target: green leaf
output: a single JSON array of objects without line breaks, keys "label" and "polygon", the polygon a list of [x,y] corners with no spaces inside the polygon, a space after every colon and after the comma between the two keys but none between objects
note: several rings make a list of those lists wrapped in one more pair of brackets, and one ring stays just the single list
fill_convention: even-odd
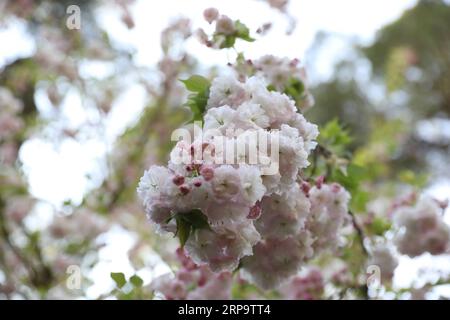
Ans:
[{"label": "green leaf", "polygon": [[340,170],[334,170],[332,180],[337,182],[344,186],[348,190],[352,193],[358,190],[359,184],[361,181],[365,180],[367,172],[365,168],[351,163],[347,166],[346,175]]},{"label": "green leaf", "polygon": [[209,89],[204,92],[190,95],[187,102],[185,106],[189,107],[193,115],[191,121],[191,122],[196,121],[202,121],[204,113],[205,113],[207,103],[209,96]]},{"label": "green leaf", "polygon": [[131,277],[130,276],[130,281],[133,285],[135,287],[142,287],[143,283],[143,280],[136,274]]},{"label": "green leaf", "polygon": [[370,225],[369,227],[371,232],[376,235],[381,236],[387,231],[391,228],[391,224],[388,220],[384,219],[381,217],[375,217],[373,221]]},{"label": "green leaf", "polygon": [[202,211],[198,209],[194,209],[187,213],[180,213],[180,217],[186,221],[191,225],[193,229],[209,229],[210,227],[207,218],[202,212]]},{"label": "green leaf", "polygon": [[112,272],[110,275],[112,279],[113,279],[116,284],[118,288],[122,288],[126,283],[127,282],[123,273],[116,273]]},{"label": "green leaf", "polygon": [[244,24],[238,20],[234,22],[235,31],[232,34],[214,33],[213,38],[213,42],[220,43],[220,47],[221,49],[234,47],[237,38],[249,42],[253,42],[255,39],[250,36],[250,32],[248,27]]},{"label": "green leaf", "polygon": [[353,211],[358,212],[364,212],[366,208],[366,205],[369,200],[369,193],[365,191],[359,190],[354,192],[353,192],[351,200],[351,204],[350,204]]},{"label": "green leaf", "polygon": [[191,121],[202,121],[203,117],[203,115],[205,112],[208,99],[209,95],[209,90],[207,90],[207,91],[193,95],[190,95],[186,104],[190,109],[193,114]]},{"label": "green leaf", "polygon": [[244,24],[238,20],[236,22],[235,20],[236,37],[249,42],[253,42],[255,40],[254,38],[250,37],[249,32],[250,34],[249,28]]},{"label": "green leaf", "polygon": [[324,145],[338,155],[343,153],[347,145],[351,143],[353,140],[350,136],[347,130],[344,129],[339,123],[337,119],[334,119],[326,124],[320,131],[320,134],[318,139],[320,143]]},{"label": "green leaf", "polygon": [[185,220],[177,216],[176,220],[177,222],[177,227],[176,236],[178,236],[180,242],[180,246],[183,248],[190,235],[192,228],[190,224]]},{"label": "green leaf", "polygon": [[177,228],[176,235],[179,238],[181,247],[184,247],[185,244],[192,232],[199,229],[206,229],[210,230],[211,229],[206,216],[202,212],[202,211],[198,209],[194,209],[188,212],[176,213],[175,217],[177,224]]},{"label": "green leaf", "polygon": [[286,85],[284,92],[286,94],[292,98],[297,101],[303,98],[304,93],[305,89],[304,83],[299,79],[293,77],[291,78],[290,78]]},{"label": "green leaf", "polygon": [[188,96],[188,100],[185,105],[185,106],[189,107],[193,115],[191,121],[202,121],[206,108],[207,103],[209,96],[209,92],[210,84],[209,80],[199,75],[195,75],[185,80],[181,80],[185,85],[188,90],[194,92]]},{"label": "green leaf", "polygon": [[68,254],[72,254],[73,255],[82,252],[86,252],[84,251],[88,250],[90,243],[88,240],[83,240],[81,241],[68,243],[64,249],[64,252]]},{"label": "green leaf", "polygon": [[365,212],[367,203],[370,199],[370,194],[362,188],[361,183],[369,178],[369,173],[367,169],[354,163],[350,163],[346,168],[345,172],[341,169],[337,168],[333,168],[331,176],[329,177],[331,181],[337,182],[346,188],[350,192],[351,196],[350,207],[352,211],[357,212]]},{"label": "green leaf", "polygon": [[205,91],[209,89],[210,85],[210,81],[204,77],[203,77],[199,75],[194,75],[189,78],[185,80],[179,80],[184,83],[184,84],[188,91],[200,93]]},{"label": "green leaf", "polygon": [[220,48],[230,48],[234,46],[236,40],[236,36],[232,35],[226,35],[225,38],[224,42],[221,44]]}]

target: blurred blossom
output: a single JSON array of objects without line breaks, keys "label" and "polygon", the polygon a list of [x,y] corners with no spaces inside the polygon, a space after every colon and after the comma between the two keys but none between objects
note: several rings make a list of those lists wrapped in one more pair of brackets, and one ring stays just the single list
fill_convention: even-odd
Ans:
[{"label": "blurred blossom", "polygon": [[324,290],[325,282],[321,271],[317,268],[312,268],[303,273],[304,275],[295,276],[287,283],[280,289],[281,294],[284,299],[295,300],[313,300],[321,298]]},{"label": "blurred blossom", "polygon": [[416,206],[404,206],[397,209],[393,214],[398,231],[395,239],[397,247],[400,253],[415,257],[427,252],[433,255],[438,255],[448,252],[450,241],[450,227],[444,222],[442,214],[443,210],[434,199],[425,196],[418,200]]}]

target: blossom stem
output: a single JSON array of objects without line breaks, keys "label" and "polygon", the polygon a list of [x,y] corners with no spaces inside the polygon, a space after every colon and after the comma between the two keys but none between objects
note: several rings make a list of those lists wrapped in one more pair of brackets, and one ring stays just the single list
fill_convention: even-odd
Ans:
[{"label": "blossom stem", "polygon": [[355,214],[350,210],[348,212],[352,219],[352,222],[353,226],[357,233],[361,248],[366,256],[368,257],[370,255],[368,250],[366,247],[364,242],[365,238],[364,232],[361,226],[357,222]]}]

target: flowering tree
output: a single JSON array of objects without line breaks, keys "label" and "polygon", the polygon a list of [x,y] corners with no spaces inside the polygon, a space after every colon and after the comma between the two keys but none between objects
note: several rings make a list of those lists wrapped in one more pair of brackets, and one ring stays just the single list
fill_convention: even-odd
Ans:
[{"label": "flowering tree", "polygon": [[[131,53],[115,48],[92,15],[83,32],[60,27],[59,17],[69,4],[47,1],[5,1],[0,24],[7,26],[19,20],[36,29],[34,36],[38,45],[35,54],[6,64],[0,76],[0,294],[2,298],[65,298],[86,297],[93,278],[85,277],[99,262],[98,251],[106,244],[103,236],[118,226],[137,236],[128,258],[135,273],[126,274],[120,269],[110,273],[114,286],[98,298],[139,299],[253,299],[316,299],[423,298],[426,292],[449,282],[449,274],[440,274],[437,280],[406,288],[394,287],[392,282],[400,255],[417,257],[423,254],[446,257],[450,254],[450,229],[442,217],[447,204],[423,193],[423,180],[409,171],[401,180],[386,175],[389,155],[395,151],[375,129],[370,138],[355,147],[353,136],[338,119],[316,124],[310,115],[327,107],[315,102],[301,60],[269,55],[250,60],[236,49],[236,42],[255,42],[270,30],[270,22],[251,31],[243,21],[232,19],[213,7],[202,12],[207,27],[194,30],[190,19],[182,18],[172,21],[161,33],[161,57],[155,69],[139,68],[133,61]],[[104,160],[104,167],[80,203],[67,202],[52,211],[52,221],[40,228],[32,226],[42,201],[32,197],[18,154],[24,143],[34,138],[47,139],[55,143],[66,138],[81,141],[91,136],[103,137],[109,113],[128,82],[138,84],[145,89],[147,105],[135,122],[116,138]],[[198,69],[195,56],[188,53],[184,45],[192,37],[211,50],[229,52],[234,58],[215,69]],[[64,97],[74,90],[83,100],[88,120],[75,127],[55,124],[64,122]],[[93,3],[80,1],[81,11],[93,13],[98,8],[112,7],[119,12],[125,27],[134,28],[134,22],[129,9],[132,1],[99,2]],[[115,65],[117,73],[100,79],[84,72],[85,63],[100,61]],[[265,1],[273,8],[283,13],[289,22],[288,34],[295,28],[295,19],[289,14],[287,1]],[[136,271],[145,269],[154,271],[162,264],[169,266],[172,272],[145,279]],[[54,109],[50,118],[45,118],[36,103],[38,95],[44,96]],[[391,140],[402,140],[398,127],[382,129],[392,133]],[[47,8],[55,13],[53,20],[44,12]],[[375,205],[383,199],[381,209]]]}]

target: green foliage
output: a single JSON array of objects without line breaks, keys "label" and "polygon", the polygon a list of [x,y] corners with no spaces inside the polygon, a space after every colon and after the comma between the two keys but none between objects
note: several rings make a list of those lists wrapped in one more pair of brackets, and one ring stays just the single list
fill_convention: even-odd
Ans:
[{"label": "green foliage", "polygon": [[185,84],[186,89],[192,92],[201,92],[208,89],[210,85],[210,84],[209,80],[199,75],[194,75],[189,78],[185,80],[179,80]]},{"label": "green foliage", "polygon": [[339,257],[346,262],[346,266],[351,274],[356,277],[363,272],[365,272],[365,264],[367,260],[360,242],[358,234],[354,233],[350,235],[347,238],[349,242],[341,251],[341,256]]},{"label": "green foliage", "polygon": [[[314,152],[313,165],[314,171],[312,172],[315,176],[324,175],[328,181],[337,182],[347,189],[351,195],[350,209],[355,212],[364,212],[368,201],[370,200],[370,195],[363,187],[363,183],[369,180],[369,176],[367,168],[358,164],[351,159],[352,155],[348,149],[348,147],[353,140],[348,131],[342,127],[336,118],[326,124],[320,131],[319,140],[319,145]],[[323,157],[320,160],[319,156]]]},{"label": "green foliage", "polygon": [[124,274],[119,272],[117,273],[112,272],[110,275],[111,277],[114,281],[117,287],[120,288],[124,287],[127,282]]},{"label": "green foliage", "polygon": [[319,143],[323,145],[334,153],[338,155],[343,155],[345,152],[347,146],[352,142],[352,138],[350,136],[348,131],[342,127],[336,118],[329,122],[320,130],[320,134],[318,138]]},{"label": "green foliage", "polygon": [[425,187],[428,181],[428,176],[426,173],[422,173],[416,174],[414,171],[405,169],[399,172],[399,180],[404,183],[414,186],[418,188],[422,188]]},{"label": "green foliage", "polygon": [[304,97],[305,92],[305,88],[304,83],[299,79],[291,77],[287,82],[286,85],[284,92],[286,94],[296,101],[301,101]]},{"label": "green foliage", "polygon": [[131,276],[130,278],[130,282],[133,286],[139,288],[137,287],[142,287],[143,283],[143,281],[140,277],[135,274],[136,275]]},{"label": "green foliage", "polygon": [[363,212],[365,211],[367,202],[370,200],[370,196],[369,192],[366,191],[361,188],[358,188],[357,190],[353,192],[350,204],[351,209],[355,212]]},{"label": "green foliage", "polygon": [[[363,52],[371,62],[374,73],[381,79],[385,81],[388,90],[401,89],[410,96],[407,106],[417,115],[421,117],[428,117],[442,111],[450,115],[450,93],[449,89],[450,69],[450,59],[448,53],[450,46],[450,4],[443,0],[420,0],[417,5],[406,11],[399,19],[384,27],[379,31],[373,45],[363,48]],[[406,68],[412,66],[420,71],[420,77],[406,81],[401,80]],[[402,57],[398,57],[393,60],[400,52]]]},{"label": "green foliage", "polygon": [[354,191],[358,189],[359,183],[365,179],[366,175],[366,171],[363,167],[350,163],[346,168],[346,172],[340,169],[334,169],[332,179],[337,182],[338,182],[345,187],[348,191]]},{"label": "green foliage", "polygon": [[255,41],[255,39],[251,37],[249,33],[250,33],[249,28],[244,24],[238,20],[236,22],[235,20],[236,37],[245,41],[251,42]]},{"label": "green foliage", "polygon": [[408,58],[409,50],[408,48],[398,47],[399,48],[394,48],[388,57],[385,68],[386,82],[387,89],[390,93],[400,89],[404,86],[406,81],[405,74],[409,66]]},{"label": "green foliage", "polygon": [[374,217],[372,222],[366,228],[368,233],[372,235],[383,236],[385,232],[392,228],[391,222],[390,222],[386,219],[382,217]]},{"label": "green foliage", "polygon": [[364,49],[364,51],[373,64],[376,72],[381,72],[393,48],[406,45],[414,49],[421,57],[421,63],[433,62],[436,58],[436,50],[441,46],[445,45],[450,37],[448,31],[450,27],[450,6],[442,0],[421,0],[417,5],[404,13],[401,18],[390,24],[382,28],[378,33],[374,44]]},{"label": "green foliage", "polygon": [[191,121],[202,121],[203,116],[209,96],[210,81],[204,77],[197,75],[195,75],[185,80],[181,80],[184,84],[187,90],[194,92],[188,96],[188,100],[185,105],[190,109],[193,115]]},{"label": "green foliage", "polygon": [[118,289],[119,288],[120,289],[124,287],[128,284],[132,284],[130,285],[135,288],[139,288],[143,286],[143,281],[139,276],[135,274],[129,278],[129,281],[127,281],[125,276],[124,274],[120,272],[116,273],[112,272],[110,275],[111,277],[114,281]]},{"label": "green foliage", "polygon": [[410,167],[415,165],[410,159],[402,163],[395,163],[393,162],[401,160],[398,155],[404,142],[405,137],[411,129],[409,125],[401,120],[389,120],[384,117],[379,117],[372,120],[371,126],[375,129],[371,133],[367,143],[359,148],[354,152],[353,161],[354,163],[367,169],[369,175],[368,179],[374,181],[379,181],[382,179],[389,179],[396,178],[398,181],[397,173],[400,172],[400,168]]},{"label": "green foliage", "polygon": [[350,206],[351,209],[357,212],[364,211],[366,203],[369,199],[368,193],[360,187],[360,183],[368,178],[365,168],[350,161],[351,154],[348,147],[353,140],[348,131],[341,126],[336,118],[326,124],[320,130],[320,134],[318,138],[319,145],[313,153],[312,166],[308,169],[311,179],[314,176],[324,175],[327,181],[337,182],[346,188],[352,195]]},{"label": "green foliage", "polygon": [[83,240],[81,241],[70,242],[65,246],[64,251],[66,253],[72,255],[74,255],[78,253],[86,252],[89,248],[91,244],[90,241],[86,240]]},{"label": "green foliage", "polygon": [[178,216],[176,217],[177,229],[175,236],[178,236],[180,242],[180,246],[183,248],[190,235],[192,230],[192,226],[186,221]]},{"label": "green foliage", "polygon": [[123,273],[111,273],[110,275],[116,284],[116,288],[112,290],[110,294],[114,295],[116,297],[121,300],[142,299],[153,299],[153,292],[150,292],[143,287],[143,280],[139,276],[135,274],[129,278],[128,282]]},{"label": "green foliage", "polygon": [[352,196],[350,204],[350,208],[356,212],[361,212],[365,210],[366,203],[369,199],[369,194],[361,187],[361,183],[367,180],[367,170],[364,168],[353,163],[350,163],[346,168],[346,170],[342,170],[341,168],[334,168],[331,175],[330,180],[337,182],[343,186],[349,191]]},{"label": "green foliage", "polygon": [[370,133],[370,120],[375,110],[373,107],[373,100],[368,99],[367,93],[355,79],[348,79],[348,75],[357,73],[359,66],[356,61],[348,61],[337,66],[333,73],[335,77],[326,82],[322,82],[310,88],[316,106],[306,111],[306,115],[309,121],[317,124],[321,129],[330,121],[334,119],[339,119],[339,122],[345,126],[345,128],[351,132],[353,139],[352,143],[349,145],[349,149],[353,150],[357,147],[363,145],[366,141],[367,137]]},{"label": "green foliage", "polygon": [[182,213],[179,215],[182,219],[188,223],[195,229],[202,229],[209,228],[209,224],[206,217],[202,212],[202,211],[198,209],[194,209],[187,213]]}]

